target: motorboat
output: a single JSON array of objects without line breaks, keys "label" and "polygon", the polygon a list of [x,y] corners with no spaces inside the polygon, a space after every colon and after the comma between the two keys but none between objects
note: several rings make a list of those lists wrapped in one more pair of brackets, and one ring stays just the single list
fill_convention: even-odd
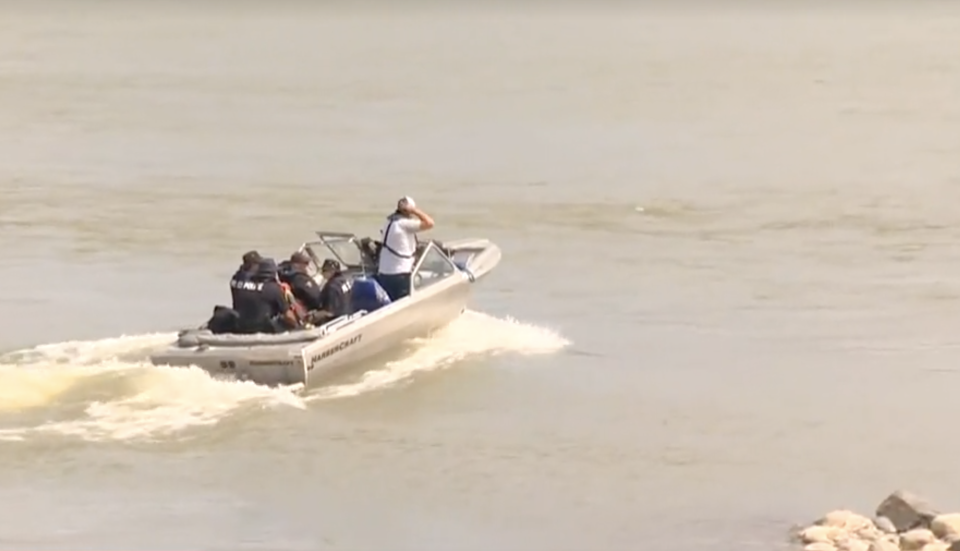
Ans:
[{"label": "motorboat", "polygon": [[320,267],[325,257],[338,260],[351,283],[351,312],[317,327],[274,334],[215,334],[204,326],[179,332],[176,342],[166,349],[149,357],[154,365],[185,367],[196,366],[215,376],[227,376],[268,386],[295,385],[313,386],[346,374],[350,368],[370,359],[389,353],[411,339],[426,336],[454,321],[466,310],[474,285],[493,270],[501,259],[500,247],[485,239],[463,239],[449,242],[429,241],[418,247],[409,296],[391,302],[375,279],[376,259],[371,240],[349,233],[317,230],[317,240],[305,242],[298,249],[311,259],[307,273],[322,285]]}]

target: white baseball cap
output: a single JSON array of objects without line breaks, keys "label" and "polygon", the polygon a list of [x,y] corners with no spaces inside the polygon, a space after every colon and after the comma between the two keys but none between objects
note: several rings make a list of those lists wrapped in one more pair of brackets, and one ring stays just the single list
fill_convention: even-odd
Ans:
[{"label": "white baseball cap", "polygon": [[405,204],[411,208],[415,208],[416,204],[413,198],[409,196],[404,196],[398,200],[398,206]]}]

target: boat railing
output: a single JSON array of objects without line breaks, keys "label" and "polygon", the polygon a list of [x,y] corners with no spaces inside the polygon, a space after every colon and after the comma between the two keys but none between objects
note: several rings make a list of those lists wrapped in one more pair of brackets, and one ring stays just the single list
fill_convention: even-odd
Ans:
[{"label": "boat railing", "polygon": [[360,310],[348,315],[341,316],[329,322],[323,326],[324,329],[323,336],[329,335],[331,333],[340,329],[344,326],[358,319],[368,312],[365,310]]}]

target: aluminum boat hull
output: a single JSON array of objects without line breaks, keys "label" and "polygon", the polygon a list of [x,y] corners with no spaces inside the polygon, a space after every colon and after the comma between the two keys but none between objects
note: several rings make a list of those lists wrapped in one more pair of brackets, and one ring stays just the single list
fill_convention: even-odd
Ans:
[{"label": "aluminum boat hull", "polygon": [[466,309],[471,298],[474,284],[496,266],[500,258],[499,248],[485,240],[466,240],[451,244],[458,254],[464,255],[456,265],[458,269],[441,280],[414,291],[408,296],[369,312],[362,311],[334,320],[322,327],[306,331],[295,331],[278,335],[215,335],[205,329],[181,330],[176,343],[150,357],[152,364],[179,367],[198,367],[214,376],[225,376],[269,386],[295,385],[318,386],[345,375],[354,367],[398,348],[411,339],[424,337],[456,320]]}]

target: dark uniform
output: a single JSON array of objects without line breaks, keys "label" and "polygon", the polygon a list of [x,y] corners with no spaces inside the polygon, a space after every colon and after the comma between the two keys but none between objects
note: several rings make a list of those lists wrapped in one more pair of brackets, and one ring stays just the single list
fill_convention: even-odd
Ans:
[{"label": "dark uniform", "polygon": [[290,286],[294,297],[309,311],[321,309],[321,289],[310,275],[306,273],[306,269],[311,259],[307,255],[298,252],[292,255],[289,262],[290,269],[285,275],[285,280]]},{"label": "dark uniform", "polygon": [[289,311],[289,307],[277,277],[277,267],[273,259],[263,259],[257,272],[250,281],[240,283],[236,291],[234,309],[239,313],[238,328],[238,333],[275,333],[283,331],[285,324],[281,318]]},{"label": "dark uniform", "polygon": [[242,256],[242,264],[231,278],[229,285],[231,292],[233,308],[237,309],[237,290],[243,287],[244,283],[252,281],[255,274],[262,259],[260,255],[257,251],[249,251]]},{"label": "dark uniform", "polygon": [[293,268],[289,260],[285,260],[278,264],[278,277],[281,282],[289,284],[289,279],[293,272]]},{"label": "dark uniform", "polygon": [[320,309],[329,314],[331,319],[350,314],[350,294],[351,284],[347,277],[342,274],[339,262],[332,259],[326,259],[323,264],[321,270],[326,280],[325,284],[320,294]]}]

